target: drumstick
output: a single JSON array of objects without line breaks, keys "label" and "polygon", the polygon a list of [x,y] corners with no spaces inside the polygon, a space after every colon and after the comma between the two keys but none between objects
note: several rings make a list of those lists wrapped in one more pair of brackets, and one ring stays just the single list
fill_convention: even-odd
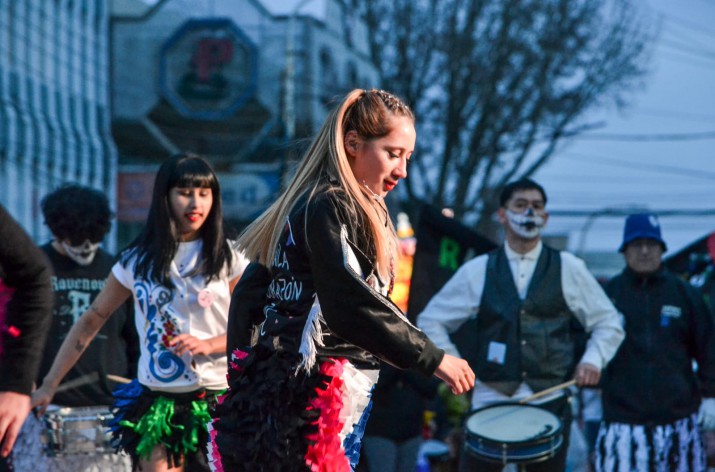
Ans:
[{"label": "drumstick", "polygon": [[58,386],[55,392],[56,393],[62,392],[69,389],[78,387],[87,384],[93,383],[99,380],[99,375],[97,371],[87,374],[66,382]]},{"label": "drumstick", "polygon": [[576,380],[574,379],[546,389],[539,392],[533,394],[519,401],[520,405],[542,397],[559,390],[567,388],[576,384]]},{"label": "drumstick", "polygon": [[107,374],[106,377],[107,379],[118,383],[125,384],[131,383],[131,379],[126,378],[121,376],[111,374]]}]

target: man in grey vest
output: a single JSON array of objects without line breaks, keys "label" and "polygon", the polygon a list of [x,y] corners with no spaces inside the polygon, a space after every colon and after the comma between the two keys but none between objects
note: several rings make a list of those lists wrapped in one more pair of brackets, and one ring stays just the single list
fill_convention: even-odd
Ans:
[{"label": "man in grey vest", "polygon": [[[462,328],[472,329],[469,362],[478,377],[472,395],[472,409],[478,409],[493,403],[518,400],[575,378],[578,386],[592,386],[599,382],[601,371],[614,355],[624,337],[621,316],[582,261],[569,253],[552,249],[541,242],[541,230],[548,220],[546,193],[540,185],[529,179],[521,179],[507,185],[501,193],[498,217],[505,230],[506,242],[495,251],[466,262],[433,298],[418,317],[417,324],[436,344],[451,355],[461,355],[449,336]],[[563,444],[552,458],[526,465],[526,471],[564,472],[572,414],[568,394],[562,390],[541,405],[558,416],[563,427]],[[503,464],[488,460],[465,447],[460,462],[460,471],[501,471]],[[519,420],[498,427],[520,429]]]}]

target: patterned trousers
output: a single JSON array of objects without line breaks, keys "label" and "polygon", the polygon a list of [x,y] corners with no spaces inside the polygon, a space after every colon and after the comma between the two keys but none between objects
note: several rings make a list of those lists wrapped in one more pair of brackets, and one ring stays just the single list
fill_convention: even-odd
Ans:
[{"label": "patterned trousers", "polygon": [[701,433],[698,427],[695,414],[669,424],[653,426],[634,425],[619,423],[601,423],[595,449],[595,464],[596,472],[702,472],[706,471],[705,453]]}]

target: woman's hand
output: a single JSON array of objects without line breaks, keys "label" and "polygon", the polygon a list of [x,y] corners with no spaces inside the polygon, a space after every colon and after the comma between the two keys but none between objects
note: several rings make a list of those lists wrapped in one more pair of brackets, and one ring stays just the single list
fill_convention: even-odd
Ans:
[{"label": "woman's hand", "polygon": [[185,353],[189,353],[191,355],[208,355],[214,353],[213,351],[214,347],[210,339],[206,340],[202,340],[188,334],[181,334],[172,338],[172,339],[169,343],[171,347],[173,347],[176,355],[181,356]]},{"label": "woman's hand", "polygon": [[467,392],[474,386],[475,380],[475,375],[466,360],[445,354],[443,359],[436,371],[434,375],[442,380],[449,385],[452,391],[456,395],[460,395]]},{"label": "woman's hand", "polygon": [[43,415],[55,394],[56,388],[51,386],[45,381],[43,381],[43,384],[36,390],[32,392],[31,397],[31,406],[38,409],[38,414]]},{"label": "woman's hand", "polygon": [[40,413],[44,413],[62,380],[76,363],[102,327],[120,305],[131,296],[132,292],[120,284],[111,272],[104,287],[89,307],[74,324],[65,338],[54,360],[39,389],[32,393],[32,405],[39,407]]}]

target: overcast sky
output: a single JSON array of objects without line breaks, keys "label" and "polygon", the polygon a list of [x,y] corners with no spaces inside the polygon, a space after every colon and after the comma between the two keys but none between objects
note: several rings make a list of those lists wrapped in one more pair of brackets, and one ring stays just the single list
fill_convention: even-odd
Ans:
[{"label": "overcast sky", "polygon": [[[663,210],[688,211],[711,210],[712,215],[661,217],[663,233],[671,254],[715,229],[715,0],[643,0],[649,5],[651,17],[660,23],[660,33],[653,51],[650,74],[645,80],[644,88],[632,96],[631,105],[623,115],[613,111],[603,114],[593,114],[589,121],[605,120],[606,126],[592,133],[600,135],[616,135],[604,140],[579,139],[569,143],[534,178],[544,185],[549,195],[549,209],[554,212],[549,222],[548,233],[568,235],[571,251],[615,250],[621,242],[623,217],[596,217],[589,226],[586,218],[559,216],[558,211],[581,210],[597,212],[604,209],[638,207],[654,211]],[[673,137],[682,139],[658,140]]]}]

